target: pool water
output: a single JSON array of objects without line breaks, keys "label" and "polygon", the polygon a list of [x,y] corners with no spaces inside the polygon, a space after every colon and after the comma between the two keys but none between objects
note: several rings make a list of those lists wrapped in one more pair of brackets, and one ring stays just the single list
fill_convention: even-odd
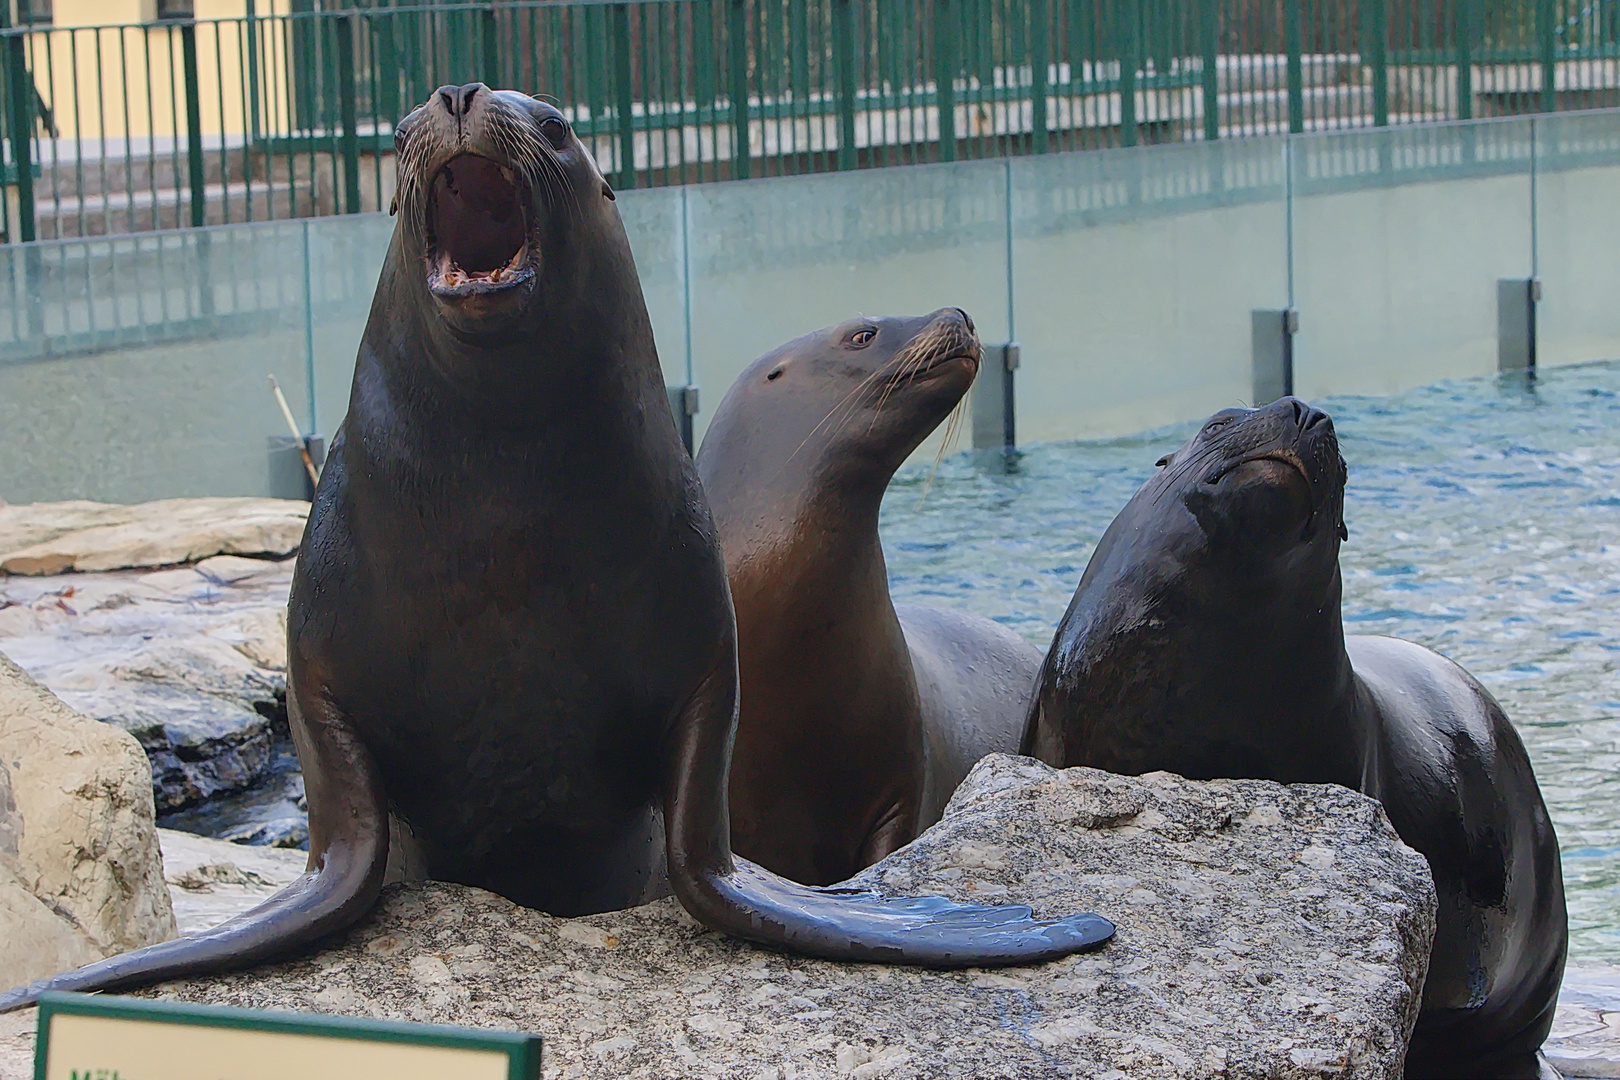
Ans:
[{"label": "pool water", "polygon": [[[1560,838],[1575,958],[1620,960],[1620,362],[1598,362],[1538,374],[1450,381],[1391,397],[1333,397],[1316,403],[1332,414],[1350,470],[1345,510],[1351,537],[1341,554],[1346,632],[1397,636],[1423,644],[1461,663],[1497,697],[1523,736]],[[1198,426],[1190,423],[1123,439],[1032,445],[1002,467],[999,456],[957,454],[942,463],[930,483],[927,468],[909,468],[895,479],[886,498],[881,525],[894,598],[969,609],[1007,624],[1045,650],[1098,538],[1164,453],[1180,445]],[[1210,411],[1236,403],[1211,400]]]}]

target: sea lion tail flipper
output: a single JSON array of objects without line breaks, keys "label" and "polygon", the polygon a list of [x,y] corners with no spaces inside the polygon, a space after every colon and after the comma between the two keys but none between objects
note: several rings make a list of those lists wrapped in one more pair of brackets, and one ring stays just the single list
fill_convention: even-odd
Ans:
[{"label": "sea lion tail flipper", "polygon": [[741,938],[831,960],[879,962],[945,968],[992,966],[1040,962],[1102,945],[1114,935],[1114,925],[1097,915],[1081,914],[1055,920],[1036,920],[1028,906],[962,904],[937,896],[891,898],[863,890],[797,885],[730,852],[727,786],[731,732],[736,717],[737,681],[734,650],[728,661],[717,664],[675,721],[667,767],[665,820],[670,883],[684,907],[707,926]]},{"label": "sea lion tail flipper", "polygon": [[178,978],[219,973],[278,958],[353,923],[371,907],[382,885],[388,854],[388,815],[376,765],[346,722],[328,705],[312,710],[311,723],[301,723],[292,694],[288,697],[311,813],[310,870],[258,906],[209,930],[122,954],[0,994],[0,1014],[34,1004],[44,991],[104,991],[130,989]]},{"label": "sea lion tail flipper", "polygon": [[746,921],[741,925],[721,925],[732,920],[715,919],[716,926],[737,936],[832,960],[895,963],[937,968],[985,967],[1039,962],[1098,947],[1114,936],[1114,925],[1093,913],[1039,921],[1028,906],[963,904],[938,896],[889,898],[864,890],[799,885],[734,856],[735,867],[730,874],[714,875],[705,883],[715,897]]}]

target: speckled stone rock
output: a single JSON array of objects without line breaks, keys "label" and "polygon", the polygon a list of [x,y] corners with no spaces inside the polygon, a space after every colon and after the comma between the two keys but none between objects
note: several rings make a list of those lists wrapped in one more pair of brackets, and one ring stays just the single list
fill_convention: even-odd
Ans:
[{"label": "speckled stone rock", "polygon": [[1248,781],[1191,782],[1163,774],[1128,779],[1082,768],[1056,772],[1028,759],[997,756],[980,763],[954,798],[943,821],[907,847],[854,880],[886,892],[936,892],[964,900],[1028,902],[1046,916],[1093,909],[1118,923],[1118,938],[1098,952],[1034,967],[946,972],[814,961],[762,950],[703,929],[670,899],[622,912],[566,921],[517,907],[487,892],[444,884],[392,885],[372,917],[316,955],[247,973],[166,985],[157,996],[220,1004],[338,1013],[535,1031],[546,1037],[546,1078],[697,1077],[790,1080],[815,1078],[1272,1077],[1398,1078],[1426,967],[1436,901],[1425,861],[1399,841],[1375,801],[1341,788]]}]

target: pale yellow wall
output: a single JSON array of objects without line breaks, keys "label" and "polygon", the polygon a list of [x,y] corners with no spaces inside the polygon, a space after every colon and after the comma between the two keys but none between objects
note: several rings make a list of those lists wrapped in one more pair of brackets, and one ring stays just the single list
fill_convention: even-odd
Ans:
[{"label": "pale yellow wall", "polygon": [[[186,135],[182,54],[179,32],[172,24],[143,24],[140,17],[151,0],[56,0],[54,30],[31,37],[33,76],[53,111],[58,134],[63,139],[175,138]],[[198,62],[203,135],[243,135],[246,130],[247,81],[244,75],[245,0],[196,0]],[[285,25],[268,19],[258,24],[261,62],[260,97],[268,131],[287,130]],[[287,1],[260,0],[255,9],[260,16],[286,12]]]}]

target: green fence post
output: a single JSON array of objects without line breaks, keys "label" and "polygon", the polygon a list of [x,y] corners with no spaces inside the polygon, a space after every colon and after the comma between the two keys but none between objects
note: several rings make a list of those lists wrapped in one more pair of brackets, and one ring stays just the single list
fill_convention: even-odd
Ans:
[{"label": "green fence post", "polygon": [[21,32],[7,39],[6,55],[9,69],[8,92],[10,111],[10,139],[13,164],[16,170],[18,195],[17,240],[23,242],[36,240],[35,201],[31,154],[33,86],[26,60],[26,39]]},{"label": "green fence post", "polygon": [[1202,0],[1201,6],[1202,28],[1202,83],[1204,139],[1214,141],[1219,138],[1218,25],[1218,0]]},{"label": "green fence post", "polygon": [[954,0],[937,0],[934,33],[936,104],[938,117],[939,161],[952,161],[956,160],[957,138],[955,127],[955,106],[954,83],[958,68],[960,24]]},{"label": "green fence post", "polygon": [[635,133],[633,115],[633,72],[631,62],[630,5],[625,3],[614,4],[612,28],[614,54],[615,104],[619,165],[615,181],[620,188],[629,189],[635,186],[636,171],[635,160]]},{"label": "green fence post", "polygon": [[1030,30],[1028,38],[1032,73],[1031,102],[1033,135],[1032,148],[1034,153],[1045,153],[1049,148],[1048,117],[1048,89],[1051,19],[1047,0],[1029,0],[1029,12]]},{"label": "green fence post", "polygon": [[1138,0],[1121,0],[1119,7],[1122,37],[1118,51],[1120,64],[1119,85],[1121,108],[1121,139],[1124,146],[1135,146],[1138,141],[1138,127],[1136,107],[1136,90],[1137,74],[1141,64],[1141,12]]},{"label": "green fence post", "polygon": [[1388,66],[1386,0],[1363,0],[1360,8],[1363,18],[1364,55],[1371,70],[1373,82],[1373,107],[1375,124],[1380,127],[1388,125]]},{"label": "green fence post", "polygon": [[1472,77],[1473,47],[1476,31],[1477,0],[1458,0],[1457,13],[1457,64],[1456,91],[1458,118],[1466,121],[1472,118],[1472,104],[1473,86]]},{"label": "green fence post", "polygon": [[838,170],[851,170],[857,167],[855,136],[856,68],[852,0],[834,0],[833,13],[834,50],[836,54],[837,102],[839,125],[839,142],[836,160]]},{"label": "green fence post", "polygon": [[1541,112],[1553,112],[1556,104],[1556,70],[1557,56],[1555,0],[1536,0],[1536,33],[1542,74],[1540,100]]},{"label": "green fence post", "polygon": [[195,23],[188,19],[178,27],[181,39],[187,133],[188,177],[190,204],[190,222],[193,227],[200,227],[206,224],[206,208],[205,165],[203,157],[201,108]]},{"label": "green fence post", "polygon": [[1302,37],[1300,0],[1286,0],[1284,13],[1285,21],[1285,45],[1287,56],[1287,63],[1289,132],[1300,133],[1304,128],[1302,49]]},{"label": "green fence post", "polygon": [[344,13],[335,19],[337,76],[341,131],[341,150],[345,195],[345,212],[353,214],[361,211],[357,122],[357,104],[354,49],[353,16]]},{"label": "green fence post", "polygon": [[245,47],[247,51],[248,107],[248,126],[249,146],[245,152],[250,154],[253,145],[258,144],[260,132],[259,125],[261,108],[260,97],[260,80],[257,17],[255,0],[246,0],[245,15]]},{"label": "green fence post", "polygon": [[733,177],[746,180],[750,174],[749,89],[749,68],[746,0],[729,0],[728,50],[730,65],[730,89],[734,143]]},{"label": "green fence post", "polygon": [[493,2],[483,9],[480,15],[480,26],[482,45],[481,79],[488,86],[497,88],[507,85],[500,70],[499,33],[496,12]]}]

